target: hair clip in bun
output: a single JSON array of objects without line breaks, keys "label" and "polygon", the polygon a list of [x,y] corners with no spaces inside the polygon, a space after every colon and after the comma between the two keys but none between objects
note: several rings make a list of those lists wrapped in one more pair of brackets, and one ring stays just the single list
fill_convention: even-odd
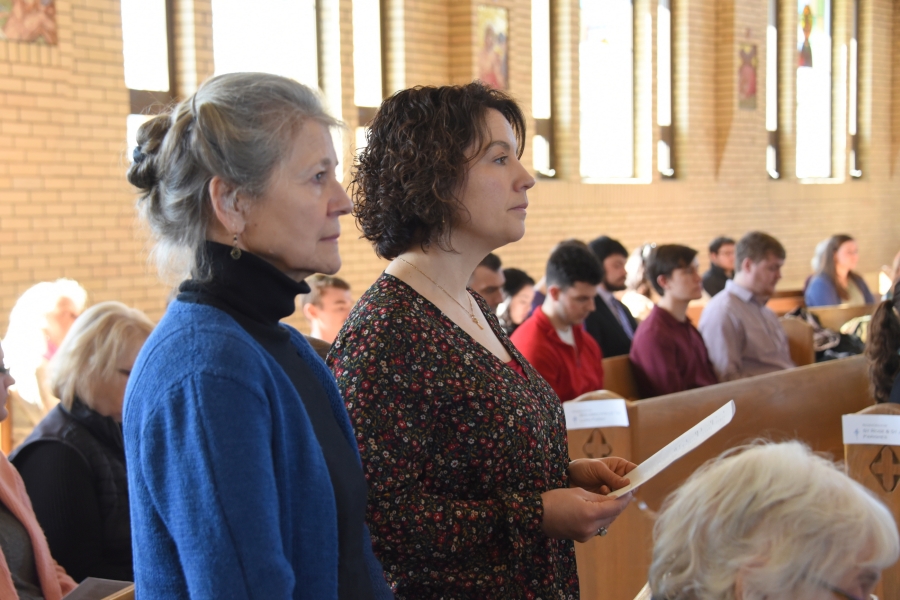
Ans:
[{"label": "hair clip in bun", "polygon": [[141,150],[140,146],[136,146],[133,151],[133,163],[141,163],[146,156]]}]

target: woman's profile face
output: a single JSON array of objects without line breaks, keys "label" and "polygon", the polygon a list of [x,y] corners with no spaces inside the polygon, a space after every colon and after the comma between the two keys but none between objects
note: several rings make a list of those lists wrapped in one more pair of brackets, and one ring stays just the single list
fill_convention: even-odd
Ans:
[{"label": "woman's profile face", "polygon": [[340,229],[339,217],[350,212],[352,205],[341,183],[336,177],[337,159],[329,129],[315,120],[308,120],[294,138],[290,155],[274,170],[267,191],[252,204],[245,215],[245,226],[239,237],[242,247],[269,262],[293,279],[299,281],[314,273],[334,274],[341,266],[338,244]]},{"label": "woman's profile face", "polygon": [[510,301],[509,308],[509,316],[512,323],[519,326],[527,317],[531,310],[531,305],[535,295],[535,290],[533,285],[525,285],[521,290],[514,295]]},{"label": "woman's profile face", "polygon": [[0,348],[0,367],[2,371],[0,375],[0,421],[4,420],[8,415],[7,404],[9,387],[15,383],[15,380],[6,368],[5,357],[1,346]]},{"label": "woman's profile face", "polygon": [[142,333],[133,336],[123,347],[121,354],[116,359],[116,368],[111,378],[95,383],[93,391],[94,398],[90,401],[92,410],[104,416],[110,417],[118,422],[122,422],[122,411],[126,386],[138,354],[147,338]]},{"label": "woman's profile face", "polygon": [[526,191],[535,185],[535,181],[516,156],[517,142],[511,126],[502,114],[494,109],[489,109],[486,115],[487,130],[486,149],[472,160],[459,196],[464,209],[460,217],[463,222],[457,227],[457,232],[489,251],[519,240],[524,236],[528,201]]},{"label": "woman's profile face", "polygon": [[858,246],[855,240],[848,240],[842,244],[835,253],[835,265],[851,270],[856,268],[858,261]]}]

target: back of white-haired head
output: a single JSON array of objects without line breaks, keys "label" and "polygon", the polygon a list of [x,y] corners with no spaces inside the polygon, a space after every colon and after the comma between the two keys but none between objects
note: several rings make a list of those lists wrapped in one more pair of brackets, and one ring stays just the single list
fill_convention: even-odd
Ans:
[{"label": "back of white-haired head", "polygon": [[886,507],[829,461],[816,455],[800,442],[755,445],[730,451],[701,468],[667,500],[654,529],[654,548],[649,580],[655,598],[670,600],[730,600],[735,598],[735,583],[740,572],[744,600],[771,598],[813,599],[822,595],[822,582],[834,584],[855,567],[870,567],[879,571],[896,562],[900,549],[896,523]]},{"label": "back of white-haired head", "polygon": [[56,309],[60,299],[67,298],[73,302],[76,313],[82,313],[87,301],[87,292],[76,280],[62,278],[52,282],[41,282],[26,290],[19,298],[11,311],[7,333],[2,342],[6,364],[17,381],[13,387],[26,402],[41,405],[40,391],[35,372],[42,362],[47,352],[47,342],[44,332],[48,325],[47,316]]}]

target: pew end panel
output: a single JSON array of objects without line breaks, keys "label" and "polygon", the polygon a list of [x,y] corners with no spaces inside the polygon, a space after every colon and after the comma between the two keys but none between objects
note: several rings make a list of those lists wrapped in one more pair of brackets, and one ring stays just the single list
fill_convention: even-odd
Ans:
[{"label": "pew end panel", "polygon": [[[650,549],[652,545],[652,516],[633,503],[617,519],[609,529],[608,536],[594,538],[586,543],[575,543],[576,559],[580,583],[580,595],[584,600],[615,599],[631,599],[646,582],[646,569],[634,569],[635,565],[648,564]],[[630,426],[571,430],[567,431],[570,459],[589,458],[599,458],[615,456],[631,460],[632,437]],[[618,399],[623,395],[605,390],[585,394],[572,402],[603,399]],[[633,402],[627,402],[630,422],[632,417]]]},{"label": "pew end panel", "polygon": [[811,365],[646,400],[635,403],[629,413],[633,446],[632,461],[639,464],[732,398],[736,402],[736,414],[731,423],[697,448],[641,487],[636,496],[653,510],[658,510],[665,498],[690,476],[698,467],[726,450],[761,438],[773,440],[800,439],[815,451],[826,453],[838,460],[843,454],[841,416],[864,408],[875,403],[870,394],[864,357],[857,356],[835,361]]},{"label": "pew end panel", "polygon": [[813,327],[804,320],[797,318],[781,317],[779,321],[787,336],[791,358],[797,367],[809,365],[815,363],[814,332]]},{"label": "pew end panel", "polygon": [[[848,444],[844,446],[845,469],[848,476],[865,487],[887,506],[896,521],[900,524],[900,490],[898,484],[900,480],[900,446]],[[900,562],[884,571],[876,595],[883,599],[900,598]],[[859,411],[859,414],[883,414],[900,416],[900,405],[887,403],[871,406]]]},{"label": "pew end panel", "polygon": [[640,397],[631,363],[628,355],[624,355],[603,359],[602,364],[604,376],[604,387],[608,390],[620,394],[617,397],[625,398],[627,400],[635,400],[640,398]]}]

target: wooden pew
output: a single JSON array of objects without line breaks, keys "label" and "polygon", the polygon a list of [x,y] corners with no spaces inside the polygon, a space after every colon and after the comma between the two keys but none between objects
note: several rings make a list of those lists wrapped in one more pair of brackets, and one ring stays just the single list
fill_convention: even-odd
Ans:
[{"label": "wooden pew", "polygon": [[802,319],[781,317],[779,321],[786,334],[790,349],[791,358],[798,367],[815,363],[814,334],[813,327],[808,323]]},{"label": "wooden pew", "polygon": [[805,306],[803,289],[798,289],[794,290],[776,290],[773,295],[768,301],[766,306],[778,316],[782,316],[800,306]]},{"label": "wooden pew", "polygon": [[[841,415],[855,412],[874,403],[870,394],[864,357],[858,356],[778,372],[650,399],[627,403],[630,427],[590,431],[572,431],[569,435],[569,452],[572,459],[586,457],[591,454],[621,456],[639,464],[729,400],[735,399],[737,411],[732,423],[641,488],[636,495],[637,502],[623,513],[610,529],[608,536],[576,545],[583,600],[631,600],[645,583],[650,562],[653,516],[667,496],[703,463],[730,448],[761,438],[778,440],[801,439],[815,451],[830,453],[835,459],[843,455]],[[630,436],[630,450],[622,447]]]},{"label": "wooden pew", "polygon": [[[12,434],[12,414],[10,413],[0,424],[0,449],[7,457],[13,449],[12,444],[13,435]],[[7,402],[7,409],[9,412],[10,409],[8,401]]]},{"label": "wooden pew", "polygon": [[[775,292],[766,305],[771,310],[780,317],[800,306],[804,306],[804,298],[802,290],[783,290]],[[697,326],[703,311],[706,305],[706,301],[694,301],[689,304],[686,314],[693,324]]]},{"label": "wooden pew", "polygon": [[[636,400],[641,398],[636,382],[632,366],[627,355],[603,359],[602,363],[604,372],[604,389],[616,392],[620,397],[629,400]],[[804,366],[815,363],[815,352],[813,346],[813,331],[810,325],[799,319],[787,319],[779,319],[787,335],[792,359],[797,366]]]},{"label": "wooden pew", "polygon": [[[615,521],[607,536],[594,538],[585,544],[575,543],[581,596],[582,600],[632,600],[646,582],[647,570],[634,569],[634,564],[643,565],[651,543],[652,519],[650,515],[632,505]],[[601,429],[572,430],[568,432],[570,459],[615,456],[631,460],[631,428],[614,427]],[[621,398],[621,394],[604,390],[581,396],[572,402],[597,399]]]},{"label": "wooden pew", "polygon": [[841,326],[848,321],[854,318],[873,314],[877,304],[853,306],[840,305],[836,306],[811,307],[807,310],[817,317],[822,327],[836,331],[840,331]]},{"label": "wooden pew", "polygon": [[[844,445],[845,468],[848,476],[865,486],[889,508],[897,522],[900,523],[900,491],[897,484],[900,477],[900,446],[872,445],[853,445]],[[882,579],[879,585],[880,589],[875,592],[878,597],[883,599],[900,598],[900,564],[896,564],[882,573]],[[860,414],[879,414],[900,415],[900,405],[887,403],[875,405],[859,411]]]},{"label": "wooden pew", "polygon": [[604,375],[604,386],[606,390],[612,391],[618,394],[617,398],[624,398],[630,400],[635,400],[640,398],[637,386],[628,354],[616,357],[606,358],[602,359],[602,364]]}]

